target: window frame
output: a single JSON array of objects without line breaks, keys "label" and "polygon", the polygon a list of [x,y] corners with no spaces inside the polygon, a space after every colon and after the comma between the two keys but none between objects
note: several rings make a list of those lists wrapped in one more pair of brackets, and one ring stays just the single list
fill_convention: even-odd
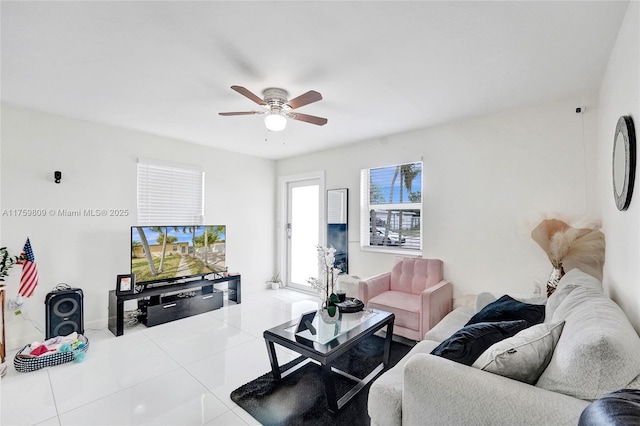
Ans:
[{"label": "window frame", "polygon": [[[417,256],[422,254],[423,246],[423,204],[424,162],[421,160],[417,161],[361,169],[361,187],[360,208],[361,212],[360,223],[360,246],[361,250],[375,252],[397,254],[408,256],[412,255]],[[371,170],[399,167],[410,164],[420,164],[420,201],[409,203],[371,203],[370,197],[371,193]],[[419,243],[417,248],[405,248],[401,244],[396,246],[390,245],[372,245],[370,236],[371,210],[418,210],[420,215],[419,220]]]}]

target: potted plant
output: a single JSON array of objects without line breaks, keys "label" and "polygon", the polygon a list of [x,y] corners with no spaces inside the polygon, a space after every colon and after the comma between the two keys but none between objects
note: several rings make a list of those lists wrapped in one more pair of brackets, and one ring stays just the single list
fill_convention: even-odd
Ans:
[{"label": "potted plant", "polygon": [[270,285],[272,289],[276,290],[276,289],[280,288],[281,284],[280,274],[281,273],[277,272],[269,279],[271,280],[266,281],[266,284]]},{"label": "potted plant", "polygon": [[336,315],[338,311],[335,303],[339,302],[338,296],[335,294],[338,275],[343,271],[335,267],[335,248],[331,247],[324,247],[317,245],[319,268],[320,273],[318,278],[311,277],[306,280],[311,286],[321,293],[322,303],[322,310],[323,318],[326,322],[339,319]]},{"label": "potted plant", "polygon": [[8,276],[9,269],[20,260],[20,256],[11,256],[8,251],[6,247],[0,247],[0,282],[5,280],[3,279]]}]

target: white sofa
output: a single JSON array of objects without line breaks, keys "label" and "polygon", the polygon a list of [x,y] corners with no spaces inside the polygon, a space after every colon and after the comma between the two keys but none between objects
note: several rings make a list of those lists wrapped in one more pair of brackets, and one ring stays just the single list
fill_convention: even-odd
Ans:
[{"label": "white sofa", "polygon": [[430,354],[435,347],[465,325],[481,306],[457,308],[426,334],[424,340],[420,342],[394,367],[381,375],[372,385],[369,393],[368,410],[373,425],[387,426],[396,425],[577,425],[581,412],[590,402],[609,392],[623,388],[640,388],[640,339],[621,309],[605,295],[598,280],[574,268],[564,276],[555,292],[546,302],[545,323],[565,322],[553,351],[553,355],[535,385],[529,384]]}]

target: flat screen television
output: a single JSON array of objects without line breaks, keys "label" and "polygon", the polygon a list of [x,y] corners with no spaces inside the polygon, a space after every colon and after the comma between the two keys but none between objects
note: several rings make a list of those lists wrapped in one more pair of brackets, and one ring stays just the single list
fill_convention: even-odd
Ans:
[{"label": "flat screen television", "polygon": [[192,277],[208,275],[214,273],[223,273],[226,269],[226,225],[172,225],[170,226],[137,226],[131,227],[131,273],[135,275],[135,281],[137,285],[145,285],[162,282],[169,282]]}]

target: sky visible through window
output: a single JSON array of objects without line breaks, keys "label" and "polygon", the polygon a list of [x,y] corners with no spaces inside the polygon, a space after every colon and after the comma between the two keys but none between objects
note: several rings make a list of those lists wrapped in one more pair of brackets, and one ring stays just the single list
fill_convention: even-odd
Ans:
[{"label": "sky visible through window", "polygon": [[[402,165],[370,169],[370,200],[371,204],[383,204],[408,203],[421,202],[422,182],[422,164],[418,162]],[[393,178],[396,171],[398,172],[393,186],[393,200],[390,199]],[[407,185],[410,188],[409,192]],[[402,200],[399,199],[402,195]]]}]

